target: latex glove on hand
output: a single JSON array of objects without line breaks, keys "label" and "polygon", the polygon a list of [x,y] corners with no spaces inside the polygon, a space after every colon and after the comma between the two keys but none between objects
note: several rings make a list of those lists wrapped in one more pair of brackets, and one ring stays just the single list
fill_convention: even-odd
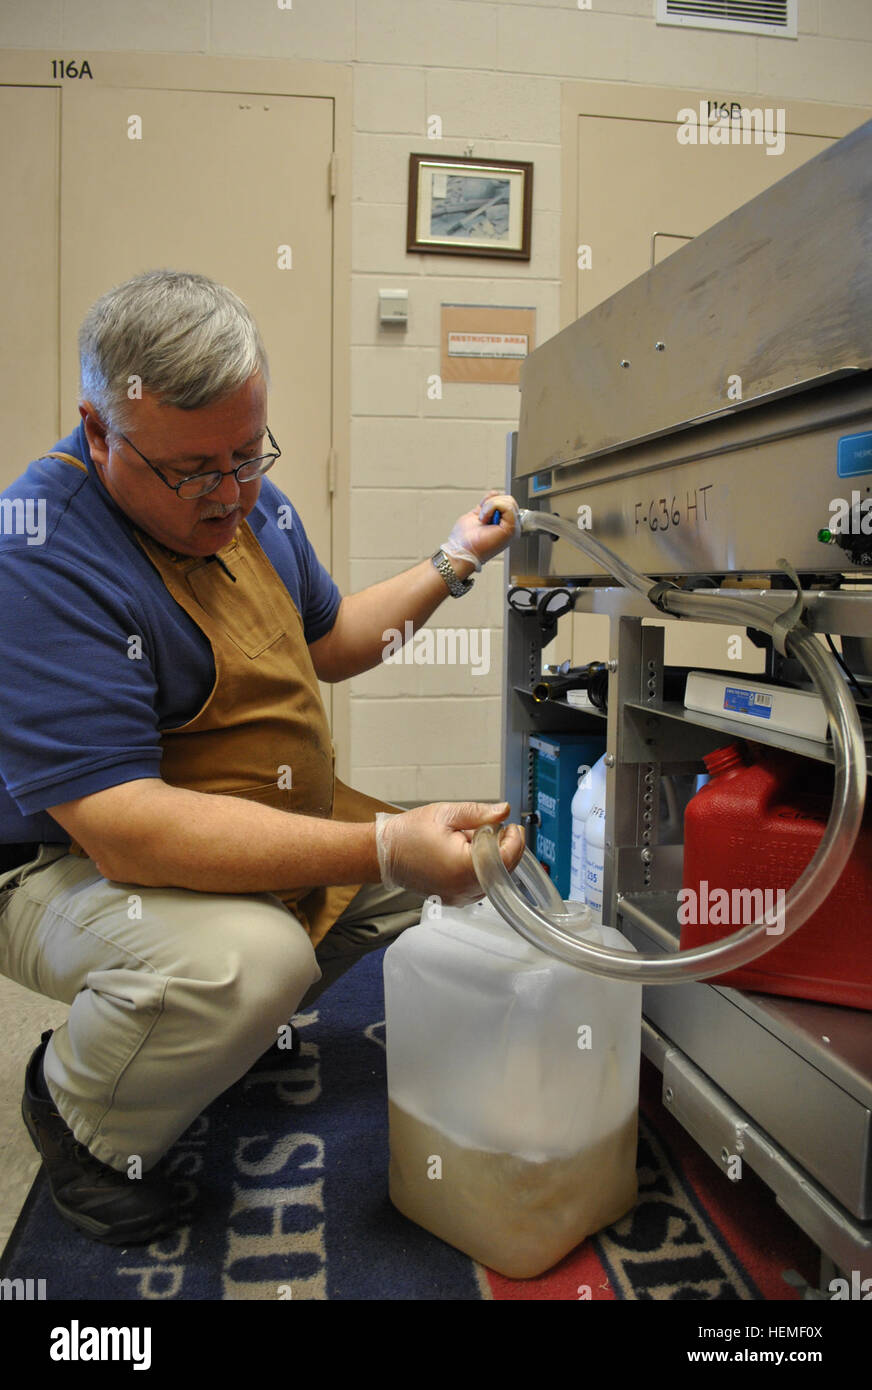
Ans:
[{"label": "latex glove on hand", "polygon": [[[448,540],[441,547],[445,554],[469,561],[479,572],[483,564],[506,548],[516,533],[518,514],[517,502],[511,496],[492,490],[486,494],[479,506],[460,517],[454,526]],[[494,526],[491,521],[495,511],[500,511],[500,522]]]},{"label": "latex glove on hand", "polygon": [[[447,904],[461,905],[484,897],[472,863],[471,842],[473,831],[483,824],[498,825],[509,812],[509,803],[496,804],[474,803],[436,803],[398,814],[378,813],[376,817],[376,844],[383,885],[387,888],[403,887],[424,895],[437,894]],[[525,842],[520,825],[508,825],[500,832],[499,847],[501,857],[509,872],[515,868],[523,853]]]}]

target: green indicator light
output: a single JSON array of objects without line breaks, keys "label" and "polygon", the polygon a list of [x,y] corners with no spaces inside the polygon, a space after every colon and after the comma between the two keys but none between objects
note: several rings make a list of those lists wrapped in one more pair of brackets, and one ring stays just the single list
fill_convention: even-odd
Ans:
[{"label": "green indicator light", "polygon": [[834,537],[831,531],[827,528],[823,528],[818,531],[817,536],[818,541],[826,544],[833,543]]}]

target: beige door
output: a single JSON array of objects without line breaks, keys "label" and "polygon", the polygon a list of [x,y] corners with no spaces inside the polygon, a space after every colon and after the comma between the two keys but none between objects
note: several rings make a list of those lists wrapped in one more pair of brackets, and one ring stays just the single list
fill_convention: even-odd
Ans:
[{"label": "beige door", "polygon": [[578,269],[576,317],[582,315],[640,275],[692,237],[701,233],[831,144],[828,138],[786,133],[784,153],[770,155],[763,144],[738,145],[678,144],[676,122],[580,116],[578,133],[579,165],[578,172],[577,243],[591,246],[591,269]]},{"label": "beige door", "polygon": [[229,285],[251,309],[261,329],[271,368],[270,425],[283,454],[270,476],[291,498],[324,565],[331,566],[331,505],[327,468],[331,442],[332,212],[328,172],[333,145],[333,104],[329,99],[190,91],[100,88],[64,91],[62,128],[61,253],[61,428],[75,424],[78,381],[76,334],[84,311],[105,289],[145,269],[164,267],[199,271]]},{"label": "beige door", "polygon": [[[588,115],[578,115],[577,246],[590,246],[590,267],[576,270],[576,317],[582,315],[832,143],[832,139],[787,132],[783,154],[769,155],[764,144],[726,145],[678,144],[677,122]],[[757,672],[764,670],[764,654],[750,643],[743,631],[705,624],[666,622],[666,661],[673,664],[720,667]],[[571,655],[574,665],[607,656],[607,623],[593,616],[577,615],[572,619],[571,650],[567,650],[567,637],[547,651],[545,659],[556,662]]]},{"label": "beige door", "polygon": [[3,408],[3,450],[0,459],[0,491],[14,480],[34,456],[53,445],[58,436],[58,283],[57,268],[59,91],[51,88],[4,86],[0,88],[0,178],[4,192],[2,218],[0,276],[4,330],[0,338],[0,373]]}]

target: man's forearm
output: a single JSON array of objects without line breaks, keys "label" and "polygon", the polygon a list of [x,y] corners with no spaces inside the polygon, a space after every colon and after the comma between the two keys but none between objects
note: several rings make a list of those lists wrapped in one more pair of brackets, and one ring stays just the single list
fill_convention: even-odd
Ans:
[{"label": "man's forearm", "polygon": [[352,824],[283,812],[239,797],[195,792],[170,786],[158,779],[146,779],[110,788],[93,796],[52,808],[53,817],[78,841],[108,879],[148,886],[172,886],[207,892],[230,893],[280,893],[300,887],[381,882],[373,823]]},{"label": "man's forearm", "polygon": [[[377,666],[382,659],[386,645],[385,632],[392,629],[406,636],[406,622],[412,623],[411,632],[417,631],[449,595],[444,579],[429,559],[406,571],[343,599],[336,623],[321,648],[315,642],[310,648],[320,679],[333,682],[343,680]],[[452,557],[450,563],[460,579],[465,579],[475,571],[471,562]]]}]

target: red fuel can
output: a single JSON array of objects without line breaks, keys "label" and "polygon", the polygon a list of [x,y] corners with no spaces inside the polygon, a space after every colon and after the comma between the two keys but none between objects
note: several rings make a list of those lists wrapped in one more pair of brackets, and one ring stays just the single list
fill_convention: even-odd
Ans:
[{"label": "red fuel can", "polygon": [[710,780],[689,802],[685,813],[683,888],[678,900],[682,950],[716,941],[765,916],[772,935],[773,948],[747,966],[711,978],[707,981],[763,993],[783,995],[872,1010],[872,817],[868,808],[850,859],[826,901],[794,935],[779,944],[785,896],[815,854],[829,817],[833,774],[827,766],[777,750],[733,744],[704,757]]}]

